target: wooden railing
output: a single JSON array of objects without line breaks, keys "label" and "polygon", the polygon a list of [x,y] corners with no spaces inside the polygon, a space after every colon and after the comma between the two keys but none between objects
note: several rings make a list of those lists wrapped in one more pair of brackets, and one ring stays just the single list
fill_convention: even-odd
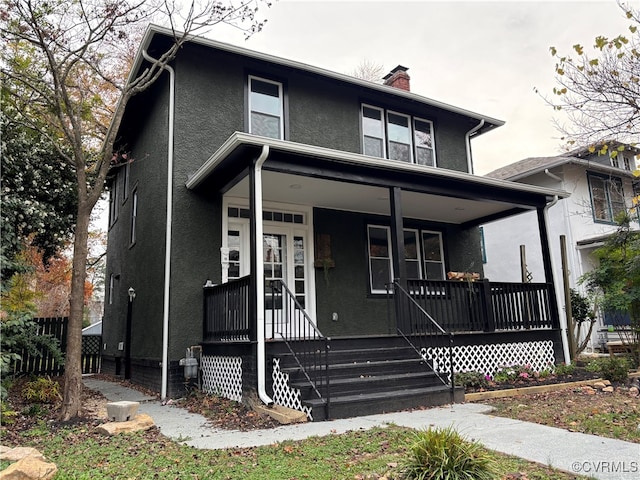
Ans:
[{"label": "wooden railing", "polygon": [[250,321],[249,303],[250,277],[246,276],[239,279],[218,285],[207,285],[203,286],[204,300],[204,308],[203,341],[248,341],[251,337],[253,326]]},{"label": "wooden railing", "polygon": [[[409,344],[415,352],[417,357],[421,359],[429,370],[433,371],[443,384],[450,386],[453,400],[454,380],[453,345],[454,338],[452,333],[445,330],[398,282],[394,281],[391,287],[394,294],[395,313],[397,320],[397,331]],[[449,366],[441,365],[442,358],[429,357],[429,350],[434,347],[444,347]]]},{"label": "wooden railing", "polygon": [[462,281],[448,281],[416,280],[407,280],[407,290],[413,299],[427,312],[433,317],[438,319],[444,329],[456,332],[489,332],[497,330],[516,330],[538,328],[558,328],[557,314],[550,307],[551,284],[543,283],[533,283],[529,284],[480,281],[476,282]]},{"label": "wooden railing", "polygon": [[324,336],[317,328],[305,310],[295,296],[281,280],[270,281],[270,296],[268,303],[270,307],[270,315],[265,315],[273,330],[274,338],[283,340],[295,361],[300,372],[311,386],[316,396],[324,403],[326,418],[330,418],[329,360],[330,338]]}]

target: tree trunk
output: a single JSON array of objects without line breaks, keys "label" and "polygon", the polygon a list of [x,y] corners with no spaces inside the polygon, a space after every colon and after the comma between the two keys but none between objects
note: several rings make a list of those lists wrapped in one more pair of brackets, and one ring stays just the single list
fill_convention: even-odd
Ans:
[{"label": "tree trunk", "polygon": [[81,407],[82,379],[81,359],[82,349],[82,329],[84,305],[84,293],[86,274],[86,266],[88,254],[88,237],[90,217],[92,208],[86,198],[78,198],[78,212],[75,231],[73,265],[70,300],[70,313],[66,335],[67,341],[65,364],[63,399],[60,415],[60,420],[67,421],[79,415]]}]

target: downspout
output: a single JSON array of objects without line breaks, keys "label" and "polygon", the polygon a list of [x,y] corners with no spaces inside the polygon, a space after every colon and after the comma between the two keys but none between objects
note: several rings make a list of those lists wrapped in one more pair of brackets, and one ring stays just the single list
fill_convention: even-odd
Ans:
[{"label": "downspout", "polygon": [[266,391],[266,356],[265,333],[264,302],[265,289],[264,284],[264,271],[263,266],[264,262],[263,241],[263,210],[262,187],[262,167],[266,160],[269,154],[269,145],[263,145],[261,153],[255,163],[255,182],[254,193],[255,203],[254,212],[256,235],[255,255],[256,261],[256,289],[257,351],[257,370],[258,394],[263,403],[269,406],[273,405],[274,401],[269,396]]},{"label": "downspout", "polygon": [[[168,70],[170,76],[169,97],[169,103],[167,169],[166,221],[165,254],[164,287],[162,328],[162,356],[161,367],[162,371],[161,382],[161,399],[165,401],[167,394],[168,372],[168,351],[169,329],[170,285],[171,263],[172,231],[172,211],[173,173],[174,127],[175,99],[175,73],[173,68],[169,65],[165,65],[161,68]],[[159,62],[143,50],[142,54],[145,59],[150,62]]]},{"label": "downspout", "polygon": [[472,160],[470,140],[471,135],[482,128],[485,124],[485,120],[481,119],[478,125],[474,127],[465,134],[465,142],[467,158],[468,167],[468,171],[470,174],[474,174],[473,164]]},{"label": "downspout", "polygon": [[[570,353],[567,334],[567,329],[566,316],[562,314],[560,304],[560,302],[556,301],[558,312],[557,312],[561,330],[561,336],[563,348],[563,352],[566,364],[570,364]],[[551,250],[550,228],[547,228],[547,242],[550,247],[549,249],[552,274],[554,277],[554,282],[556,299],[561,298],[558,291],[560,283],[558,281],[556,272],[558,271],[555,264],[554,256]],[[559,202],[559,198],[556,194],[552,201],[545,205],[543,212],[544,219],[547,226],[549,225],[548,218],[548,210]]]}]

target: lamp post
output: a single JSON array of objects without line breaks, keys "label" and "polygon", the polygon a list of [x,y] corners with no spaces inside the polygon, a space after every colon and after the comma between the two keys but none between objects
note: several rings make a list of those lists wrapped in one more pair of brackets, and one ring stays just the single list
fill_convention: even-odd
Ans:
[{"label": "lamp post", "polygon": [[129,299],[127,311],[126,331],[125,344],[125,379],[131,379],[131,348],[132,326],[132,316],[133,300],[135,299],[136,295],[135,289],[133,287],[129,287],[128,292],[128,297]]}]

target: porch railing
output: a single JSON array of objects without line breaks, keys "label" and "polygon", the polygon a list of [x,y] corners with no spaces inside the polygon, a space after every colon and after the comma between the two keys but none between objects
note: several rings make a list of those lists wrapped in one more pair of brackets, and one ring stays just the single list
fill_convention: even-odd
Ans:
[{"label": "porch railing", "polygon": [[465,331],[478,332],[489,332],[497,330],[516,330],[538,328],[557,328],[558,324],[557,314],[550,308],[551,283],[532,283],[528,284],[481,281],[477,282],[459,281],[440,281],[409,279],[407,283],[407,290],[412,298],[427,312],[439,321],[446,330],[457,332]]},{"label": "porch railing", "polygon": [[246,276],[239,279],[218,285],[207,285],[203,286],[204,294],[204,320],[203,341],[248,341],[251,335],[252,327],[250,323],[249,300],[249,287],[250,277]]},{"label": "porch railing", "polygon": [[281,280],[272,280],[270,284],[271,296],[267,299],[270,310],[270,318],[264,320],[271,323],[274,336],[279,337],[283,340],[295,361],[301,373],[312,388],[315,394],[325,405],[326,418],[330,418],[329,360],[330,338],[323,335],[317,328],[303,307],[295,296]]},{"label": "porch railing", "polygon": [[[433,371],[443,384],[450,386],[453,396],[454,384],[454,373],[453,350],[454,337],[452,333],[445,330],[398,282],[394,281],[392,285],[397,322],[397,331],[408,343],[429,368]],[[445,347],[449,368],[443,368],[443,365],[438,365],[439,358],[429,358],[428,349],[436,346]],[[448,378],[443,377],[445,371]]]}]

